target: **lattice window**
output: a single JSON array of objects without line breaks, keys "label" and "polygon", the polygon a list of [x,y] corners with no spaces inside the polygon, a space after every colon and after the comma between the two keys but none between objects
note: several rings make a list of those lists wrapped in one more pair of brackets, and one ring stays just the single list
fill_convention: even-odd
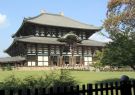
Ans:
[{"label": "lattice window", "polygon": [[38,66],[48,66],[48,56],[38,56]]},{"label": "lattice window", "polygon": [[36,32],[35,30],[36,33],[35,36],[39,36],[39,28],[36,28]]},{"label": "lattice window", "polygon": [[28,61],[28,66],[36,66],[36,62],[32,61]]}]

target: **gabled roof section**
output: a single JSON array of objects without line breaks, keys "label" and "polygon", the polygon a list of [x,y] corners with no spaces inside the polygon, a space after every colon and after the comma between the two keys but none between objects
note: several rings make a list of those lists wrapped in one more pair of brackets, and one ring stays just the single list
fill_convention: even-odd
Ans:
[{"label": "gabled roof section", "polygon": [[95,27],[97,26],[90,25],[83,23],[80,22],[64,16],[62,15],[56,14],[42,13],[41,14],[35,17],[27,18],[23,19],[27,22],[33,23],[37,24],[46,25],[54,26],[63,27],[71,28],[84,29],[93,30],[97,30],[97,31],[102,29],[99,27]]}]

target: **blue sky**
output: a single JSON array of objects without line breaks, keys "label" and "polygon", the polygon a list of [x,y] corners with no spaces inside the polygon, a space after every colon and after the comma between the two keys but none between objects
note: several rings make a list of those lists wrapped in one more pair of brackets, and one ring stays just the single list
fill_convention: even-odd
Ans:
[{"label": "blue sky", "polygon": [[[41,10],[44,10],[49,13],[54,13],[58,14],[60,12],[64,12],[65,17],[66,16],[85,23],[90,24],[97,26],[102,26],[102,24],[106,15],[107,6],[108,0],[0,0],[0,57],[2,57],[9,56],[5,53],[2,52],[9,47],[13,40],[11,37],[11,35],[15,33],[17,31],[21,24],[24,17],[32,17],[38,15],[39,15]],[[100,41],[105,41],[109,40],[99,35],[99,33],[98,33],[94,35],[93,34],[92,39]]]}]

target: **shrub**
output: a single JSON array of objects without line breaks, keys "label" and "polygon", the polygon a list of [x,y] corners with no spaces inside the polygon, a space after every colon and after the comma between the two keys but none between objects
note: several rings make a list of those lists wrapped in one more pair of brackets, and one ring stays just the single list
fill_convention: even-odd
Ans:
[{"label": "shrub", "polygon": [[30,88],[28,89],[39,88],[47,88],[61,86],[67,86],[76,85],[77,83],[71,75],[70,77],[69,71],[65,70],[61,70],[60,73],[55,73],[54,71],[48,74],[46,74],[43,76],[38,77],[30,76],[27,77],[23,79],[22,80],[16,77],[14,76],[16,75],[12,75],[8,77],[2,82],[0,84],[0,89],[15,89],[15,90],[19,89],[23,89]]}]

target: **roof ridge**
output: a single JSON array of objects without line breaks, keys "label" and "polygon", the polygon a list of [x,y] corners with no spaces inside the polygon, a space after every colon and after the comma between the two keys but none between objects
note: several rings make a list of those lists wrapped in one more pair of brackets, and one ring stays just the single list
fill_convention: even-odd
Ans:
[{"label": "roof ridge", "polygon": [[88,39],[88,41],[93,41],[103,43],[107,43],[105,42],[99,41],[91,39]]},{"label": "roof ridge", "polygon": [[36,16],[30,17],[23,18],[25,19],[23,20],[30,20],[38,17],[44,14],[45,13],[42,13]]},{"label": "roof ridge", "polygon": [[31,20],[39,17],[43,15],[47,15],[45,14],[50,15],[61,16],[60,14],[47,13],[40,13],[39,15],[31,17],[25,18],[23,19],[26,20]]}]

